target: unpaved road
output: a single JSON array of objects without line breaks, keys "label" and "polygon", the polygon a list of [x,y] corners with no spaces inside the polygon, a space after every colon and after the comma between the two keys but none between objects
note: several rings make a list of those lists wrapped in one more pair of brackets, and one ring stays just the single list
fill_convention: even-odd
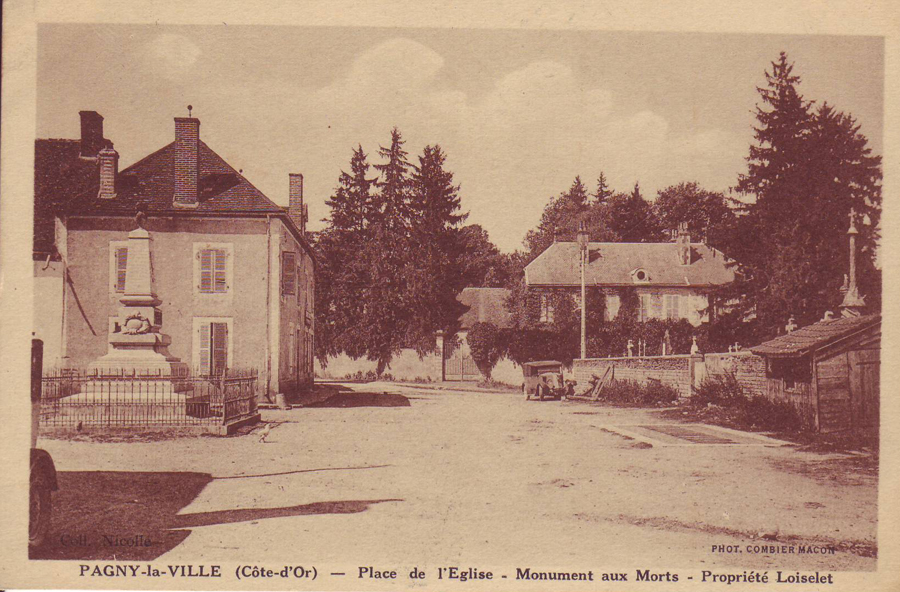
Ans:
[{"label": "unpaved road", "polygon": [[[377,385],[354,386],[379,393],[382,388],[405,395],[383,400],[410,406],[378,406],[380,397],[343,398],[348,407],[323,407],[263,412],[273,426],[266,444],[252,434],[228,438],[199,437],[153,442],[106,443],[42,440],[39,445],[51,452],[61,473],[53,538],[44,556],[75,559],[158,559],[166,561],[261,561],[312,564],[352,570],[356,564],[399,569],[454,564],[499,570],[508,567],[608,569],[650,566],[817,570],[873,570],[876,566],[877,473],[856,458],[803,452],[715,430],[702,430],[703,438],[677,438],[652,426],[671,423],[646,410],[618,409],[567,402],[527,402],[520,395],[441,392]],[[102,536],[132,539],[141,535],[151,546],[110,545]],[[836,548],[833,554],[798,554],[800,545]],[[750,552],[762,545],[795,547],[795,553]],[[714,552],[713,545],[736,545],[741,552]]]}]

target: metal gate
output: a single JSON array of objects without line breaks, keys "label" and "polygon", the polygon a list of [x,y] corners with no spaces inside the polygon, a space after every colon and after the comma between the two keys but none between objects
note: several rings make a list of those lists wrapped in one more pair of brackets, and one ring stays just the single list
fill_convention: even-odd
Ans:
[{"label": "metal gate", "polygon": [[445,343],[443,360],[444,372],[444,380],[451,381],[475,381],[480,380],[482,376],[472,358],[467,344],[463,336],[458,343]]}]

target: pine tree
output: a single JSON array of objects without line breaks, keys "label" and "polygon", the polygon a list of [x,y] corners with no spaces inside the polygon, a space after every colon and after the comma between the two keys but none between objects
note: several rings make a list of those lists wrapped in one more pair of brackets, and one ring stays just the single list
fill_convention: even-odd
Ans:
[{"label": "pine tree", "polygon": [[371,189],[376,179],[368,178],[369,165],[367,161],[367,156],[360,145],[353,152],[350,165],[350,173],[342,171],[339,177],[338,184],[333,197],[325,202],[331,209],[330,226],[336,229],[362,231],[375,218],[374,214]]},{"label": "pine tree", "polygon": [[851,209],[858,213],[856,224],[859,231],[857,258],[861,286],[871,295],[870,305],[876,305],[880,296],[880,275],[874,265],[881,200],[881,158],[872,155],[853,117],[836,111],[826,103],[817,109],[798,92],[800,80],[783,52],[766,75],[767,87],[759,88],[762,104],[757,107],[756,143],[750,147],[747,173],[739,178],[737,190],[755,199],[743,207],[745,215],[739,216],[729,254],[739,261],[739,280],[730,294],[739,298],[739,313],[756,318],[763,334],[774,335],[792,314],[802,325],[818,320],[825,310],[835,310],[841,301],[840,287],[849,267],[846,233]]},{"label": "pine tree", "polygon": [[412,175],[409,186],[409,204],[411,253],[416,254],[407,264],[405,270],[410,293],[416,297],[410,303],[412,310],[407,327],[407,344],[414,346],[420,354],[428,353],[434,346],[434,332],[441,329],[454,334],[463,308],[455,298],[465,285],[466,280],[462,263],[465,258],[465,243],[458,227],[468,215],[460,211],[459,187],[453,184],[453,174],[444,168],[446,158],[440,146],[426,146]]},{"label": "pine tree", "polygon": [[317,328],[316,351],[321,363],[327,363],[327,357],[343,352],[355,358],[368,354],[357,320],[364,312],[365,299],[360,296],[371,286],[372,278],[369,267],[360,258],[360,253],[370,241],[371,221],[375,217],[371,192],[374,180],[368,177],[369,166],[363,148],[359,146],[352,154],[349,173],[342,171],[333,196],[325,202],[332,208],[327,227],[314,238],[317,255],[317,279],[316,302]]},{"label": "pine tree", "polygon": [[596,205],[601,205],[605,203],[615,194],[609,186],[605,174],[601,172],[597,180],[597,188],[594,197]]},{"label": "pine tree", "polygon": [[619,193],[612,197],[606,204],[609,230],[614,234],[618,242],[657,242],[664,239],[664,235],[650,203],[643,198],[640,188],[636,182],[633,191],[629,194]]},{"label": "pine tree", "polygon": [[408,208],[410,195],[410,180],[409,175],[412,164],[407,160],[408,154],[403,147],[405,143],[399,130],[395,127],[391,132],[391,143],[389,147],[380,147],[379,156],[386,161],[375,165],[380,174],[380,178],[377,184],[378,190],[375,201],[375,209],[380,215],[381,222],[391,231],[403,232],[409,216]]},{"label": "pine tree", "polygon": [[570,188],[551,200],[545,208],[537,228],[528,232],[525,240],[525,244],[531,259],[535,258],[555,241],[574,241],[580,223],[584,221],[589,209],[587,189],[577,175]]}]

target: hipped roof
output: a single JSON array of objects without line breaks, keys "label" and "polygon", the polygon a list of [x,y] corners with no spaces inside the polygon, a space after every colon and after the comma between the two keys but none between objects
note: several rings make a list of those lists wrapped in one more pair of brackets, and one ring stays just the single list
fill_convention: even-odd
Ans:
[{"label": "hipped roof", "polygon": [[499,328],[512,328],[512,321],[510,313],[506,309],[505,302],[509,295],[509,290],[501,288],[484,288],[470,287],[464,289],[457,297],[458,302],[470,308],[460,316],[461,328],[465,330],[471,329],[477,322],[489,322]]},{"label": "hipped roof", "polygon": [[[734,280],[734,274],[722,252],[701,243],[691,243],[691,264],[682,266],[679,262],[677,243],[623,243],[593,242],[589,244],[590,258],[585,270],[585,283],[591,286],[632,286],[636,285],[709,287],[726,285]],[[574,242],[555,242],[525,268],[526,282],[528,286],[580,286],[580,268],[579,245]],[[633,272],[642,268],[649,277],[648,281],[635,282]]]}]

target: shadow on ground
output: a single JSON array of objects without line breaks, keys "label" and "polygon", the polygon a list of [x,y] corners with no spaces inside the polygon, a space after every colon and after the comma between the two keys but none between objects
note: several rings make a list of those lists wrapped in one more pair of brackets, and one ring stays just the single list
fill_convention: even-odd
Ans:
[{"label": "shadow on ground", "polygon": [[182,543],[192,533],[188,528],[273,518],[310,515],[360,513],[375,503],[404,501],[399,499],[326,501],[278,508],[236,509],[178,515],[180,510],[190,504],[214,478],[210,474],[187,472],[58,472],[59,491],[53,494],[53,515],[50,534],[44,547],[29,552],[29,559],[78,560],[107,560],[146,561],[155,559]]},{"label": "shadow on ground", "polygon": [[408,407],[411,405],[408,398],[402,395],[394,393],[377,393],[365,392],[343,391],[332,395],[326,399],[306,405],[307,408],[337,408],[360,407]]}]

